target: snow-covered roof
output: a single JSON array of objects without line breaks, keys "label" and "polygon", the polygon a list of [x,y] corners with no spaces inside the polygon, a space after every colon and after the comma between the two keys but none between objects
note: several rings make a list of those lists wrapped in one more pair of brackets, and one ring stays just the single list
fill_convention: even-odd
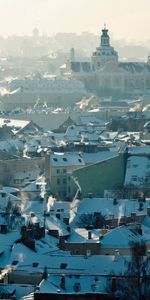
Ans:
[{"label": "snow-covered roof", "polygon": [[[115,272],[122,272],[124,269],[124,259],[120,259],[120,263],[115,261],[114,256],[96,255],[88,256],[90,257],[68,255],[68,253],[57,252],[56,256],[50,248],[48,252],[42,253],[33,251],[22,244],[18,243],[13,246],[11,255],[8,264],[12,265],[13,260],[18,262],[14,269],[24,272],[25,271],[30,273],[43,272],[46,265],[48,273],[55,274],[79,274],[103,274],[108,273],[114,268]],[[37,263],[37,267],[34,267],[33,263]],[[62,266],[65,265],[65,268]],[[43,248],[44,250],[44,243]]]},{"label": "snow-covered roof", "polygon": [[83,228],[76,228],[72,230],[70,235],[67,239],[67,243],[98,243],[100,242],[99,238],[100,234],[100,230],[90,230],[91,234],[91,239],[88,238],[88,233],[89,231],[87,229]]},{"label": "snow-covered roof", "polygon": [[84,159],[85,164],[92,164],[96,163],[109,159],[116,157],[117,157],[118,153],[114,151],[99,151],[101,152],[87,153],[83,152],[82,155],[83,161]]},{"label": "snow-covered roof", "polygon": [[0,141],[0,150],[2,151],[6,151],[6,152],[14,154],[17,150],[22,150],[23,148],[23,143],[22,141],[9,139],[9,142],[8,140],[4,141]]},{"label": "snow-covered roof", "polygon": [[23,128],[28,125],[31,121],[23,120],[14,119],[4,118],[0,118],[0,127],[4,126],[5,125],[9,126],[7,127],[15,128],[19,130],[19,129]]},{"label": "snow-covered roof", "polygon": [[66,152],[64,153],[55,153],[50,155],[50,160],[52,168],[53,167],[64,167],[77,166],[81,167],[79,166],[84,166],[84,162],[81,156],[77,153],[70,152]]},{"label": "snow-covered roof", "polygon": [[129,72],[132,73],[142,73],[146,71],[146,72],[150,72],[150,68],[149,64],[142,62],[120,62],[119,64],[119,68],[124,69],[124,70]]},{"label": "snow-covered roof", "polygon": [[91,214],[96,212],[100,212],[107,220],[112,216],[117,219],[122,216],[130,216],[132,212],[133,213],[136,213],[138,215],[146,215],[147,213],[147,208],[150,204],[149,201],[147,201],[143,202],[143,209],[139,211],[139,203],[137,200],[133,200],[123,199],[117,200],[117,204],[114,204],[114,199],[100,198],[85,198],[81,200],[74,200],[74,201],[71,206],[72,208],[70,214],[70,223],[72,227],[78,227],[78,223],[80,220],[80,216],[86,214]]},{"label": "snow-covered roof", "polygon": [[1,189],[5,191],[4,192],[11,194],[18,193],[19,191],[19,189],[9,186],[5,186]]},{"label": "snow-covered roof", "polygon": [[90,125],[94,124],[93,125],[105,126],[106,122],[105,121],[100,119],[93,115],[82,115],[81,117],[80,115],[80,120],[81,124],[87,125],[92,124]]},{"label": "snow-covered roof", "polygon": [[130,156],[127,161],[127,165],[125,179],[124,184],[125,186],[130,185],[139,186],[146,185],[150,183],[150,160],[148,157],[140,156]]},{"label": "snow-covered roof", "polygon": [[10,248],[14,245],[15,241],[17,241],[20,237],[20,233],[17,231],[12,231],[4,234],[0,233],[0,241],[1,249],[2,247],[4,251],[8,249],[10,250]]},{"label": "snow-covered roof", "polygon": [[52,230],[58,230],[59,236],[68,236],[69,234],[68,230],[67,229],[67,225],[59,220],[59,219],[53,216],[47,216],[46,219],[46,223],[45,221],[46,227],[47,229]]},{"label": "snow-covered roof", "polygon": [[[64,276],[60,275],[49,275],[47,280],[43,280],[40,284],[39,286],[39,290],[36,291],[36,293],[45,294],[53,294],[55,295],[60,294],[64,295],[64,297],[68,294],[77,297],[77,293],[79,295],[91,294],[93,295],[94,293],[99,294],[106,294],[107,279],[106,276],[97,276],[97,277],[90,275],[72,275],[70,276],[69,274]],[[65,283],[65,287],[64,289],[61,285],[62,279],[62,276]]]},{"label": "snow-covered roof", "polygon": [[104,248],[111,248],[115,249],[120,248],[129,248],[131,247],[131,243],[139,243],[141,242],[150,243],[150,228],[147,227],[143,225],[141,225],[142,234],[139,234],[137,228],[138,228],[138,224],[132,223],[134,224],[129,224],[125,226],[116,227],[104,235],[102,240],[101,241],[101,247]]},{"label": "snow-covered roof", "polygon": [[150,153],[150,146],[136,146],[128,148],[128,150],[129,154],[134,155],[149,155]]},{"label": "snow-covered roof", "polygon": [[22,192],[40,192],[40,190],[42,194],[42,192],[45,193],[47,189],[45,178],[44,176],[39,176],[37,179],[30,183],[25,186],[22,190]]}]

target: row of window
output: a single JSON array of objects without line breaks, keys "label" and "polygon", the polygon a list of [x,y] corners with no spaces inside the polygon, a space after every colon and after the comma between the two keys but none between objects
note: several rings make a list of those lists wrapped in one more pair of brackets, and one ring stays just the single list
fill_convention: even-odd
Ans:
[{"label": "row of window", "polygon": [[67,180],[66,182],[66,178],[62,178],[62,180],[59,178],[57,178],[57,183],[58,185],[62,183],[62,184],[66,184]]},{"label": "row of window", "polygon": [[[58,174],[62,173],[61,172],[60,168],[59,170],[58,168],[56,172],[58,173],[56,174]],[[67,170],[65,169],[62,170],[63,174],[66,174]]]},{"label": "row of window", "polygon": [[104,56],[104,55],[108,56],[112,55],[116,55],[116,52],[110,51],[112,52],[108,52],[102,51],[104,52],[94,52],[93,55],[98,56],[102,56],[100,55]]}]

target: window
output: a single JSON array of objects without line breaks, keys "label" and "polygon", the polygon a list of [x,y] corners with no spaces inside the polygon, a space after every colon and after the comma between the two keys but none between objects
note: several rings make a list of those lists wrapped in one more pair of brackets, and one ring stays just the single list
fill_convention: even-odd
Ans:
[{"label": "window", "polygon": [[60,184],[60,178],[57,178],[57,184]]},{"label": "window", "polygon": [[57,162],[59,160],[55,157],[54,156],[53,161]]},{"label": "window", "polygon": [[63,184],[66,184],[66,178],[63,178]]},{"label": "window", "polygon": [[57,172],[58,175],[60,172],[60,170],[58,168],[56,172]]},{"label": "window", "polygon": [[137,176],[132,176],[131,180],[133,181],[137,181]]},{"label": "window", "polygon": [[38,263],[34,263],[33,262],[32,267],[36,267],[40,264]]},{"label": "window", "polygon": [[63,173],[65,174],[66,173],[66,169],[63,169]]},{"label": "window", "polygon": [[82,163],[82,160],[80,159],[77,160],[81,163]]},{"label": "window", "polygon": [[64,156],[63,161],[67,162],[67,157],[66,159]]}]

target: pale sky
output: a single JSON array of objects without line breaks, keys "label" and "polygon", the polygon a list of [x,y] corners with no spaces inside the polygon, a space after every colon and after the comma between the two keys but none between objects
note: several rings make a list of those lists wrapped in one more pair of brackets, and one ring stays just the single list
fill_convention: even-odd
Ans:
[{"label": "pale sky", "polygon": [[49,35],[52,35],[58,32],[73,32],[80,33],[84,31],[88,31],[99,35],[100,30],[105,22],[109,28],[115,39],[125,39],[129,41],[142,41],[150,39],[150,0],[0,0],[0,35],[5,36],[13,34],[21,35],[26,34],[31,35],[33,28],[36,27],[39,29],[41,34],[45,33]]}]

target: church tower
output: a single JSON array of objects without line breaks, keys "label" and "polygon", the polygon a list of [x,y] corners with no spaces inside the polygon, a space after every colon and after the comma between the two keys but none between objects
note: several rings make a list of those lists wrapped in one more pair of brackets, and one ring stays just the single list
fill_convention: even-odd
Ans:
[{"label": "church tower", "polygon": [[114,64],[118,64],[118,54],[110,44],[110,38],[108,32],[108,28],[107,30],[105,25],[103,29],[102,28],[102,33],[100,37],[100,46],[96,48],[96,50],[97,51],[93,52],[92,59],[93,69],[96,70],[103,68],[106,64],[110,63]]}]

